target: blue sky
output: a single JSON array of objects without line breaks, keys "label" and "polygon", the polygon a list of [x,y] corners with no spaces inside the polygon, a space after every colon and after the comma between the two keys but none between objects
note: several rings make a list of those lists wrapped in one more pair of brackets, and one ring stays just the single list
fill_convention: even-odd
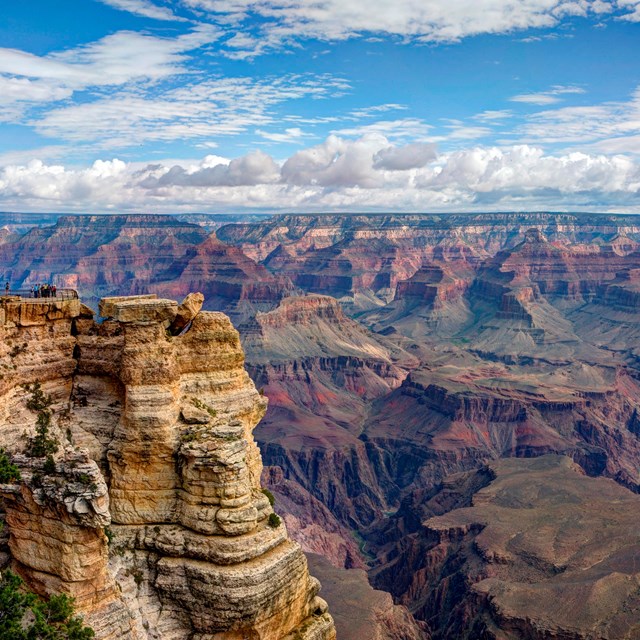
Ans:
[{"label": "blue sky", "polygon": [[92,211],[451,211],[497,209],[640,211],[640,0],[334,0],[67,0],[60,2],[34,0],[3,4],[0,23],[0,208],[5,210]]}]

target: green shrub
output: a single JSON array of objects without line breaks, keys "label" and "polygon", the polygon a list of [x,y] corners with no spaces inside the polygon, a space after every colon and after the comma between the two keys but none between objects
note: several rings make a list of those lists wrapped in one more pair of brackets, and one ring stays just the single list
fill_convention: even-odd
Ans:
[{"label": "green shrub", "polygon": [[268,525],[272,528],[277,528],[281,525],[281,520],[279,516],[275,513],[271,513],[269,516],[268,521]]},{"label": "green shrub", "polygon": [[45,395],[39,382],[36,382],[32,385],[26,385],[25,389],[31,393],[31,397],[26,401],[27,408],[38,413],[36,423],[36,436],[29,439],[26,454],[32,457],[48,457],[57,452],[59,448],[59,444],[57,440],[49,436],[49,428],[51,425],[52,412],[49,408],[52,403],[51,396]]},{"label": "green shrub", "polygon": [[0,638],[8,640],[91,640],[95,635],[92,629],[84,625],[82,619],[75,615],[73,600],[64,594],[51,597],[47,602],[25,590],[22,580],[11,571],[4,571],[0,583]]},{"label": "green shrub", "polygon": [[49,427],[51,423],[51,414],[49,410],[44,409],[39,411],[36,426],[36,436],[30,439],[26,453],[31,457],[43,457],[51,455],[59,450],[59,445],[56,439],[49,436]]},{"label": "green shrub", "polygon": [[272,492],[266,488],[262,488],[261,490],[263,494],[267,497],[271,506],[273,507],[275,503],[275,498]]},{"label": "green shrub", "polygon": [[51,395],[45,395],[42,390],[40,382],[35,382],[34,384],[25,386],[24,388],[31,393],[31,397],[28,399],[26,404],[27,408],[33,411],[39,411],[50,408],[52,402]]},{"label": "green shrub", "polygon": [[56,470],[55,462],[53,456],[50,454],[48,454],[43,469],[44,473],[48,475],[54,474]]},{"label": "green shrub", "polygon": [[21,480],[21,475],[17,466],[11,462],[5,450],[0,447],[0,483],[4,484],[17,482]]},{"label": "green shrub", "polygon": [[217,413],[212,407],[198,399],[199,398],[192,397],[191,402],[195,407],[201,410],[205,411],[212,417],[216,417]]}]

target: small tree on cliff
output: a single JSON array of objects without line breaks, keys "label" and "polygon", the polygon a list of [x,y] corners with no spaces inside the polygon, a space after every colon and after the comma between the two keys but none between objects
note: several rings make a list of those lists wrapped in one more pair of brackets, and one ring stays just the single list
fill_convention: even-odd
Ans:
[{"label": "small tree on cliff", "polygon": [[92,629],[84,625],[82,619],[74,614],[73,600],[64,594],[51,597],[47,602],[25,590],[22,580],[9,570],[2,574],[0,582],[0,639],[5,640],[91,640],[95,635]]},{"label": "small tree on cliff", "polygon": [[25,388],[32,394],[26,404],[28,409],[37,412],[36,431],[36,437],[30,438],[26,454],[30,456],[39,458],[49,456],[55,453],[59,449],[59,444],[56,439],[49,436],[49,428],[51,424],[52,413],[50,409],[52,402],[51,396],[44,394],[39,381]]},{"label": "small tree on cliff", "polygon": [[7,483],[12,483],[20,481],[21,477],[20,471],[16,465],[12,463],[4,449],[0,447],[0,483],[4,484]]}]

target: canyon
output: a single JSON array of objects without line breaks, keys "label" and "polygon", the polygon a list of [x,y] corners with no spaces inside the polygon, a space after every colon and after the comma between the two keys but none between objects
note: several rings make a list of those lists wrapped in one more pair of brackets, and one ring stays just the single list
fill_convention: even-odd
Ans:
[{"label": "canyon", "polygon": [[[635,216],[601,214],[509,213],[476,215],[290,215],[218,221],[201,216],[62,216],[29,229],[11,227],[0,240],[0,263],[13,288],[49,281],[76,289],[91,307],[105,296],[153,294],[173,299],[202,290],[206,312],[226,312],[238,328],[259,411],[244,421],[248,460],[258,457],[246,425],[251,423],[266,467],[252,466],[250,486],[268,488],[291,537],[301,545],[318,576],[341,638],[392,640],[420,638],[635,638],[640,632],[634,625],[637,541],[629,523],[637,516],[640,470],[640,224]],[[197,510],[213,508],[192,496],[176,498],[176,478],[137,457],[148,448],[143,424],[137,441],[90,426],[124,419],[113,399],[128,382],[112,369],[123,357],[113,350],[121,335],[106,335],[120,321],[127,327],[126,304],[116,312],[102,307],[100,315],[123,317],[96,325],[87,310],[74,321],[77,350],[60,361],[73,370],[74,444],[98,465],[120,518],[144,518],[145,488],[127,482],[126,490],[141,493],[120,508],[111,470],[137,465],[144,475],[167,482],[153,508],[172,514],[182,500],[192,505],[191,516],[170,526],[198,528]],[[155,558],[165,552],[146,529],[126,536]],[[186,314],[172,341],[185,341],[197,326]],[[176,366],[157,352],[156,377]],[[95,389],[97,373],[119,380],[114,387]],[[17,427],[7,420],[7,441],[17,438]],[[187,404],[187,419],[207,418]],[[203,361],[194,345],[185,357]],[[165,442],[165,460],[177,455]],[[200,427],[185,427],[189,439]],[[89,400],[100,397],[100,411]]]}]

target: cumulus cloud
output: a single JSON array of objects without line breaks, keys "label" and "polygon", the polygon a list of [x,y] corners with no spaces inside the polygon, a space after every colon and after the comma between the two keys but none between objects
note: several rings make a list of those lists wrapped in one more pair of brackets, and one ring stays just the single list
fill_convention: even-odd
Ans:
[{"label": "cumulus cloud", "polygon": [[[181,166],[176,165],[161,175],[148,175],[139,182],[139,186],[148,189],[156,189],[175,186],[184,187],[248,186],[276,182],[279,178],[279,168],[271,157],[260,151],[254,151],[240,158],[234,159],[227,163],[220,163],[213,166],[205,166],[194,171],[190,171]],[[157,174],[157,166],[151,169]]]},{"label": "cumulus cloud", "polygon": [[419,168],[424,166],[437,157],[436,148],[435,144],[418,143],[414,143],[401,147],[396,147],[390,146],[380,150],[374,156],[373,168],[378,169],[384,169],[392,171],[404,171],[415,168]]},{"label": "cumulus cloud", "polygon": [[379,151],[381,142],[388,142],[384,137],[369,134],[355,141],[347,141],[334,135],[330,136],[324,143],[298,152],[288,159],[282,167],[282,178],[285,183],[296,185],[317,185],[330,188],[353,186],[371,188],[382,186],[381,178],[374,169],[374,155]]},{"label": "cumulus cloud", "polygon": [[281,164],[263,152],[255,151],[231,160],[211,155],[195,163],[156,163],[144,166],[127,164],[119,160],[98,161],[83,170],[39,161],[8,165],[0,169],[0,207],[10,210],[55,210],[238,211],[250,209],[311,211],[338,210],[450,211],[521,208],[626,210],[640,213],[640,164],[627,156],[577,152],[552,155],[535,146],[475,147],[437,156],[430,145],[394,146],[386,137],[371,134],[355,140],[331,136],[323,143],[297,152]]},{"label": "cumulus cloud", "polygon": [[582,153],[572,153],[557,157],[544,154],[542,149],[521,144],[505,150],[495,147],[470,149],[450,154],[438,172],[431,176],[422,176],[415,182],[418,188],[455,188],[461,191],[478,194],[493,193],[519,195],[551,190],[559,196],[580,193],[611,193],[625,192],[630,195],[636,194],[640,184],[640,174],[638,164],[623,156],[590,155]]}]

